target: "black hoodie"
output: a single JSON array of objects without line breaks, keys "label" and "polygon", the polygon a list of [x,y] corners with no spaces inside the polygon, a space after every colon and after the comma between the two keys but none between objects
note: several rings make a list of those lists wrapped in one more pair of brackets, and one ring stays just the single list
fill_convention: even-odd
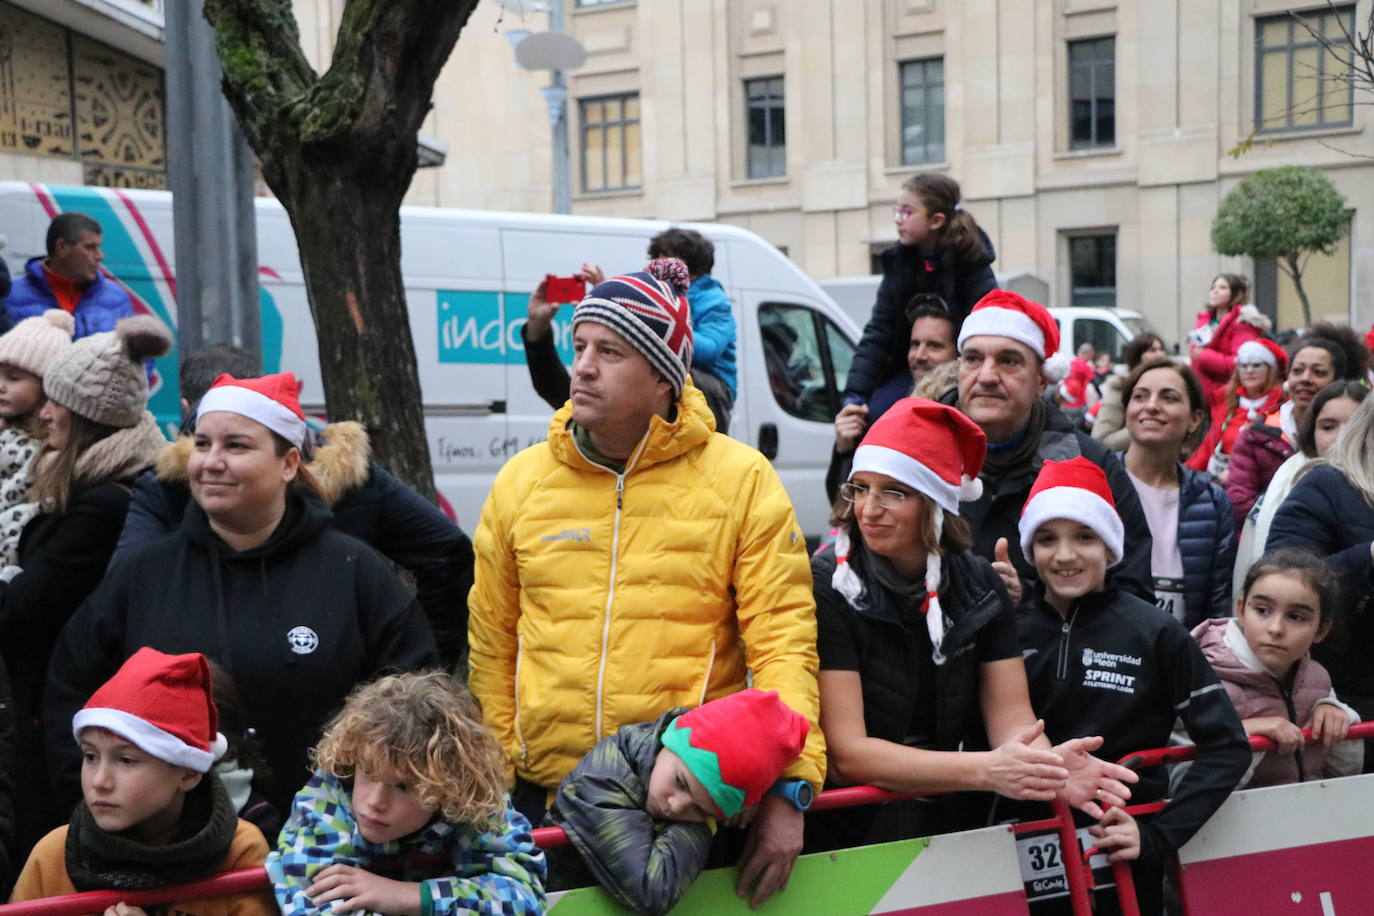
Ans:
[{"label": "black hoodie", "polygon": [[234,551],[215,535],[198,504],[189,506],[180,531],[146,543],[118,556],[101,584],[62,631],[50,666],[44,724],[55,790],[68,811],[79,797],[79,755],[71,734],[72,715],[142,645],[170,653],[201,652],[227,668],[241,695],[247,724],[255,729],[273,773],[268,797],[281,810],[287,810],[293,794],[310,775],[306,754],[352,687],[385,669],[411,669],[436,664],[435,640],[420,607],[373,549],[331,527],[331,511],[315,496],[292,493],[283,519],[265,544],[242,552]]}]

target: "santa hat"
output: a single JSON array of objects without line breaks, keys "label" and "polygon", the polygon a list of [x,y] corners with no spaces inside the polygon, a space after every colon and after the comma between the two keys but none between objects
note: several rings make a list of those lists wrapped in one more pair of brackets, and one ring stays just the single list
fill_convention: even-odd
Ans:
[{"label": "santa hat", "polygon": [[[980,499],[983,485],[978,478],[986,453],[986,436],[976,423],[955,408],[924,399],[905,398],[898,401],[870,427],[855,452],[850,473],[871,472],[891,477],[930,498],[941,511],[935,511],[935,535],[937,543],[942,532],[944,511],[958,516],[959,504]],[[944,662],[941,646],[946,622],[937,596],[943,568],[939,554],[934,552],[927,557],[925,582],[928,594],[923,607],[936,665]],[[862,582],[848,563],[850,543],[846,527],[841,526],[835,542],[836,568],[831,585],[854,605],[863,592]]]},{"label": "santa hat", "polygon": [[595,286],[575,309],[572,321],[573,328],[585,321],[599,323],[618,333],[648,360],[653,369],[671,384],[675,399],[681,393],[692,361],[693,337],[690,309],[685,294],[690,285],[689,273],[683,261],[675,258],[661,258],[650,262],[645,270],[611,278]]},{"label": "santa hat", "polygon": [[1246,340],[1236,351],[1236,363],[1264,363],[1281,373],[1287,365],[1288,357],[1284,350],[1271,340],[1264,338]]},{"label": "santa hat", "polygon": [[207,413],[221,411],[236,413],[260,423],[298,448],[302,447],[306,432],[305,417],[299,402],[299,395],[302,385],[290,371],[248,379],[238,379],[226,373],[219,375],[199,403],[196,415],[197,421]]},{"label": "santa hat", "polygon": [[1060,337],[1058,324],[1051,314],[1041,305],[1013,292],[995,289],[980,299],[965,319],[960,330],[957,345],[961,352],[968,338],[983,335],[1009,338],[1025,344],[1043,360],[1059,351]]},{"label": "santa hat", "polygon": [[723,817],[730,817],[761,800],[786,767],[800,755],[810,726],[806,718],[787,707],[775,692],[750,688],[705,704],[673,719],[660,737],[663,746],[677,754],[710,795]]},{"label": "santa hat", "polygon": [[198,653],[168,655],[144,646],[131,656],[111,679],[101,686],[73,719],[73,734],[79,742],[82,729],[97,727],[115,733],[158,759],[203,773],[209,770],[224,740],[218,733],[218,714],[212,699],[211,677],[206,657]]},{"label": "santa hat", "polygon": [[1029,560],[1032,556],[1032,542],[1036,530],[1046,522],[1057,519],[1068,519],[1089,527],[1103,540],[1112,556],[1109,566],[1115,566],[1123,557],[1124,525],[1115,507],[1114,498],[1105,473],[1099,465],[1081,455],[1066,461],[1045,461],[1024,507],[1019,524],[1020,541],[1023,554]]},{"label": "santa hat", "polygon": [[1371,329],[1366,334],[1364,338],[1364,342],[1367,349],[1374,351],[1374,326],[1371,326]]}]

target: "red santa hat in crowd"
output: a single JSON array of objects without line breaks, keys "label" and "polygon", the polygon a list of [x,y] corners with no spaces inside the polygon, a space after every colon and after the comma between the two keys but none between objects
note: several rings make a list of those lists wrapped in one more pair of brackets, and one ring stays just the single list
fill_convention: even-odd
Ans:
[{"label": "red santa hat in crowd", "polygon": [[1259,338],[1245,341],[1238,348],[1236,352],[1236,363],[1263,363],[1273,368],[1277,373],[1281,373],[1285,370],[1288,359],[1287,354],[1278,344],[1266,338]]},{"label": "red santa hat in crowd", "polygon": [[258,422],[299,448],[303,445],[307,428],[304,414],[299,403],[299,395],[302,385],[290,371],[248,379],[238,379],[226,373],[219,375],[199,403],[196,415],[197,421],[207,413],[221,411],[236,413]]},{"label": "red santa hat in crowd", "polygon": [[[939,509],[934,513],[935,539],[939,543],[945,511],[957,516],[960,502],[977,500],[982,495],[982,483],[978,478],[986,453],[986,438],[981,428],[957,409],[929,400],[909,397],[899,400],[870,427],[855,452],[850,474],[868,472],[886,475],[927,496]],[[928,555],[925,580],[927,596],[923,607],[936,665],[944,662],[941,646],[946,622],[937,596],[942,573],[941,556],[934,551]],[[862,581],[849,565],[850,542],[846,527],[841,525],[835,541],[836,568],[831,585],[854,605],[863,593]]]},{"label": "red santa hat in crowd", "polygon": [[171,656],[145,646],[132,655],[112,678],[99,688],[73,719],[73,734],[79,742],[81,730],[93,727],[107,729],[160,760],[203,773],[209,771],[217,755],[225,750],[225,740],[218,732],[218,714],[212,698],[211,676],[206,658],[198,652]]},{"label": "red santa hat in crowd", "polygon": [[1364,338],[1364,342],[1367,349],[1374,353],[1374,326],[1371,326],[1371,329],[1366,334]]},{"label": "red santa hat in crowd", "polygon": [[957,341],[958,349],[962,351],[967,338],[984,335],[1009,338],[1025,344],[1042,360],[1059,352],[1060,336],[1058,323],[1044,306],[1008,290],[995,289],[978,301],[962,324]]},{"label": "red santa hat in crowd", "polygon": [[1115,566],[1123,557],[1124,526],[1115,506],[1114,499],[1104,469],[1082,455],[1066,461],[1045,461],[1026,502],[1019,524],[1020,541],[1023,554],[1029,560],[1032,556],[1032,542],[1036,530],[1046,522],[1057,519],[1072,520],[1091,528],[1105,543],[1112,557],[1109,566]]}]

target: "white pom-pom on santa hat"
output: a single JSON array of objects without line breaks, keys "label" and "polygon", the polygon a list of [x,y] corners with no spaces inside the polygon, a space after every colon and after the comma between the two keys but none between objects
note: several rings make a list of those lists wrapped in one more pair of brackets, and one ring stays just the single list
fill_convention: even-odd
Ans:
[{"label": "white pom-pom on santa hat", "polygon": [[[851,473],[880,473],[928,497],[937,507],[934,516],[936,543],[942,531],[944,511],[958,516],[960,502],[977,500],[983,492],[978,478],[986,453],[986,438],[981,428],[956,408],[923,399],[905,398],[898,401],[871,426],[855,452]],[[944,662],[941,646],[946,621],[937,595],[943,566],[938,551],[927,556],[926,575],[927,598],[924,608],[936,665]],[[849,544],[847,533],[842,528],[835,545],[837,564],[831,584],[854,605],[862,593],[862,583],[848,562]]]},{"label": "white pom-pom on santa hat", "polygon": [[1098,465],[1082,455],[1066,461],[1045,461],[1024,507],[1018,527],[1023,555],[1029,560],[1032,556],[1032,544],[1035,532],[1042,524],[1055,519],[1066,519],[1078,522],[1092,529],[1105,543],[1112,557],[1109,566],[1114,566],[1122,560],[1124,543],[1124,526],[1114,504],[1114,499],[1105,471]]}]

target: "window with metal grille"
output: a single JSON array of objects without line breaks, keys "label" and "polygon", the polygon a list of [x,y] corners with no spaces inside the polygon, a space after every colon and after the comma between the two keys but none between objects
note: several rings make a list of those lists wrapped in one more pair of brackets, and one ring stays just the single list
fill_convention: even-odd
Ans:
[{"label": "window with metal grille", "polygon": [[642,185],[639,98],[637,93],[584,98],[579,102],[580,124],[581,179],[583,192],[592,192],[637,189]]},{"label": "window with metal grille", "polygon": [[907,165],[944,162],[946,157],[945,147],[943,58],[934,58],[900,63],[901,111],[901,164]]},{"label": "window with metal grille", "polygon": [[1352,125],[1353,121],[1353,83],[1347,62],[1330,49],[1332,45],[1346,47],[1355,31],[1354,6],[1300,14],[1282,14],[1256,20],[1255,93],[1255,127],[1263,131],[1304,130]]},{"label": "window with metal grille", "polygon": [[1114,69],[1114,37],[1109,37],[1072,41],[1068,43],[1070,127],[1069,149],[1083,149],[1115,146],[1114,104],[1115,100]]}]

